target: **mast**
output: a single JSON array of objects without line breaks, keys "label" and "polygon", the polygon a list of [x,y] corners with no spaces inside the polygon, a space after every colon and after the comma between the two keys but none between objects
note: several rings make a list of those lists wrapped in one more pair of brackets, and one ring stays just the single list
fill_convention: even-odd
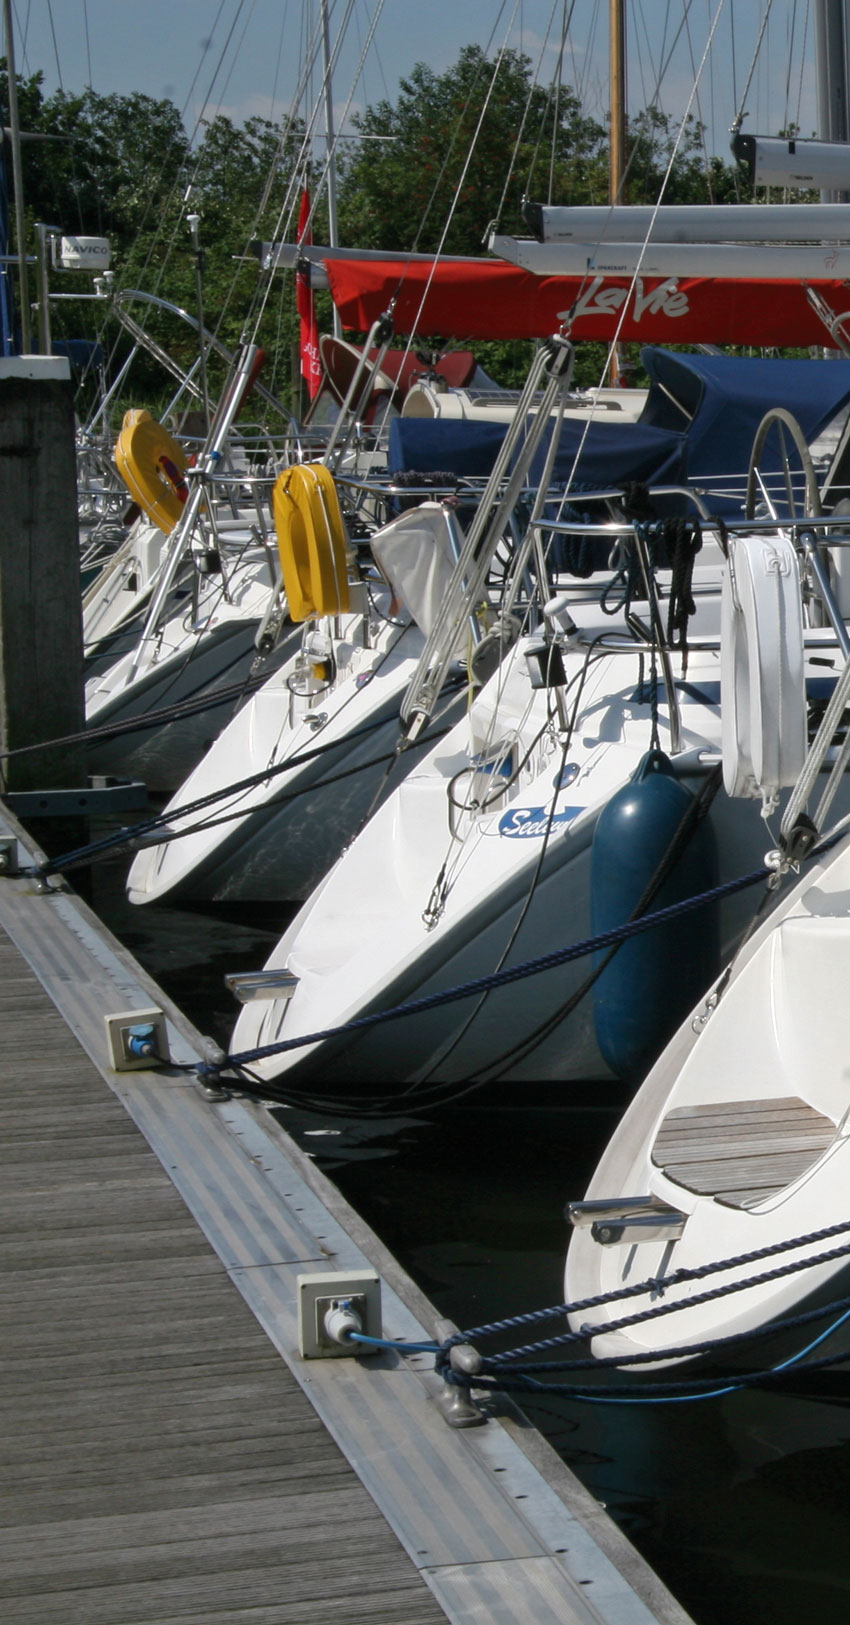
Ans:
[{"label": "mast", "polygon": [[[815,34],[818,129],[822,141],[850,142],[850,112],[848,108],[848,82],[850,78],[850,0],[816,0],[815,15]],[[825,190],[821,193],[824,201],[850,201],[850,189]]]},{"label": "mast", "polygon": [[31,354],[30,315],[27,270],[25,213],[24,208],[20,129],[18,110],[11,0],[3,0],[9,105],[13,169],[16,234],[19,272],[20,318],[22,354]]},{"label": "mast", "polygon": [[[610,29],[609,52],[610,100],[609,198],[612,206],[625,203],[626,70],[625,65],[625,0],[609,0],[609,23]],[[611,382],[615,385],[626,382],[626,366],[622,346],[614,347],[611,358]]]},{"label": "mast", "polygon": [[610,156],[609,197],[612,205],[625,202],[626,68],[625,63],[625,17],[624,0],[610,0]]}]

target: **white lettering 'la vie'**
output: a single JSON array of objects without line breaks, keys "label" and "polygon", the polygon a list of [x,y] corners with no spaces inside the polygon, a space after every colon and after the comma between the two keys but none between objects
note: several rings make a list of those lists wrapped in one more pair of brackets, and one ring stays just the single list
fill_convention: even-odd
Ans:
[{"label": "white lettering 'la vie'", "polygon": [[[636,277],[634,287],[633,319],[638,323],[644,314],[662,315],[674,320],[688,314],[690,309],[688,295],[680,290],[677,278],[670,278],[646,290],[643,278]],[[605,276],[596,276],[571,309],[557,313],[559,320],[575,320],[582,316],[609,316],[617,313],[628,299],[630,289],[605,285]]]}]

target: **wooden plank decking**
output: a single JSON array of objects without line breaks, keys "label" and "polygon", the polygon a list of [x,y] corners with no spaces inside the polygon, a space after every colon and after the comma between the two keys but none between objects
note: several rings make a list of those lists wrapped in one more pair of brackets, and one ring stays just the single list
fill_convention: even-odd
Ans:
[{"label": "wooden plank decking", "polygon": [[0,1493],[0,1594],[6,1625],[118,1625],[122,1621],[191,1624],[320,1620],[342,1611],[348,1620],[385,1620],[430,1625],[446,1616],[240,1295],[144,1138],[71,1036],[28,967],[0,932],[0,1217],[3,1232],[0,1412],[5,1466]]},{"label": "wooden plank decking", "polygon": [[211,1102],[180,1066],[118,1074],[109,1070],[104,1014],[158,1003],[167,1016],[172,1062],[190,1065],[202,1054],[200,1037],[67,887],[41,897],[27,876],[0,879],[0,1210],[5,1241],[0,1259],[0,1425],[6,1466],[0,1491],[0,1595],[4,1625],[320,1625],[335,1618],[392,1625],[474,1625],[691,1625],[684,1611],[549,1447],[508,1404],[494,1406],[486,1427],[449,1430],[435,1402],[440,1386],[428,1354],[303,1362],[297,1349],[297,1275],[321,1269],[377,1268],[382,1278],[384,1335],[416,1342],[433,1329],[435,1312],[335,1189],[260,1107],[239,1099]]},{"label": "wooden plank decking", "polygon": [[652,1149],[652,1160],[672,1181],[697,1194],[710,1194],[727,1206],[746,1207],[769,1197],[802,1176],[831,1144],[837,1130],[834,1122],[797,1097],[748,1100],[675,1108],[663,1120]]}]

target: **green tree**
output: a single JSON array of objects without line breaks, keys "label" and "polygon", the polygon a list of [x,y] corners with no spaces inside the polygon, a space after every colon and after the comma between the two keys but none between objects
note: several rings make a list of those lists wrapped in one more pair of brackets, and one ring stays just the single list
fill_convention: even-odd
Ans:
[{"label": "green tree", "polygon": [[[268,121],[254,118],[241,127],[220,116],[203,126],[193,147],[174,104],[138,94],[101,96],[89,89],[76,96],[63,91],[45,98],[41,73],[18,81],[28,248],[33,252],[36,221],[54,225],[66,232],[107,236],[111,244],[116,290],[142,289],[197,315],[196,260],[186,217],[191,210],[200,215],[205,325],[233,350],[249,325],[261,282],[257,262],[246,253],[251,238],[273,236],[288,193],[303,132],[296,123],[284,133]],[[265,374],[287,403],[292,379],[291,353],[297,326],[291,277],[276,276],[258,340],[270,356]],[[99,336],[110,353],[113,372],[128,352],[132,341],[114,319],[103,325],[104,307],[62,300],[51,304],[53,338]],[[198,354],[193,328],[141,302],[131,312],[148,333],[187,368]],[[156,362],[142,352],[134,362],[127,387],[154,410],[173,393],[173,385]],[[91,281],[82,274],[57,274],[51,279],[54,292],[91,292]],[[224,367],[214,356],[210,361],[211,385],[219,387]],[[9,105],[5,64],[0,62],[0,101]]]},{"label": "green tree", "polygon": [[[556,97],[533,82],[530,59],[517,52],[503,53],[497,72],[479,46],[464,46],[455,64],[441,75],[421,63],[401,83],[395,104],[385,99],[366,110],[356,123],[363,140],[348,159],[340,184],[340,223],[343,242],[359,247],[481,255],[492,223],[507,233],[523,235],[522,198],[558,204],[605,204],[609,196],[609,141],[606,127],[587,117],[573,88],[564,86]],[[629,202],[655,201],[669,167],[665,196],[667,202],[733,201],[740,195],[738,168],[715,159],[705,164],[701,126],[691,119],[677,148],[674,126],[667,116],[650,108],[633,118],[627,132]],[[526,374],[532,346],[525,344],[480,344],[474,346],[483,365],[502,383],[516,385]],[[577,376],[581,383],[596,381],[605,346],[582,346]]]},{"label": "green tree", "polygon": [[454,67],[439,76],[422,63],[401,83],[397,104],[382,101],[354,121],[364,140],[350,158],[340,181],[340,225],[346,241],[363,247],[468,254],[483,253],[489,224],[498,218],[504,231],[522,230],[520,208],[523,194],[536,179],[543,185],[553,149],[561,184],[590,185],[603,166],[606,141],[604,128],[583,116],[577,98],[567,89],[556,104],[544,89],[531,83],[529,60],[518,52],[504,52],[497,73],[479,46],[464,46]]}]

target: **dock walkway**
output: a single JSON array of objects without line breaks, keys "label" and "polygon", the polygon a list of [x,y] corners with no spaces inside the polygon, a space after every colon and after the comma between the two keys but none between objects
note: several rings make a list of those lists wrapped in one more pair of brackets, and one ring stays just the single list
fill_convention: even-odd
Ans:
[{"label": "dock walkway", "polygon": [[[0,1496],[0,1600],[10,1625],[324,1625],[332,1620],[408,1625],[484,1621],[491,1625],[689,1625],[688,1617],[547,1444],[509,1407],[480,1428],[452,1431],[439,1412],[431,1355],[303,1361],[297,1349],[297,1275],[324,1269],[377,1269],[382,1280],[384,1335],[413,1341],[430,1336],[437,1314],[335,1189],[261,1108],[243,1099],[209,1101],[187,1067],[201,1055],[201,1038],[78,898],[62,885],[44,897],[24,873],[0,878],[0,1213],[3,1222],[0,1412],[6,1466]],[[166,1016],[173,1067],[129,1072],[110,1070],[104,1015],[156,1005]],[[8,814],[0,811],[0,834],[15,833],[22,870],[34,853]]]}]

